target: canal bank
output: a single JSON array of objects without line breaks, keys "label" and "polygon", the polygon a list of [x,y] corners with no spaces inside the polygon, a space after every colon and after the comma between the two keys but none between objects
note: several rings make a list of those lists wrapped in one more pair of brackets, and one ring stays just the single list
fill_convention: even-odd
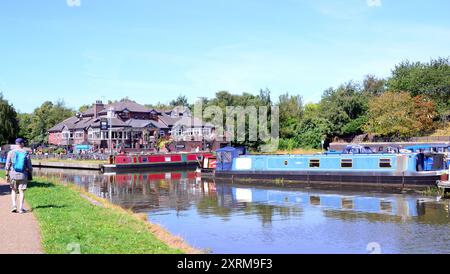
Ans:
[{"label": "canal bank", "polygon": [[160,227],[150,223],[143,217],[109,203],[105,200],[85,192],[71,185],[64,185],[59,182],[40,177],[36,177],[34,181],[30,183],[26,198],[32,212],[39,223],[41,233],[42,245],[44,253],[55,254],[75,253],[90,254],[159,254],[200,253],[200,251],[187,245],[181,238],[172,235]]},{"label": "canal bank", "polygon": [[157,172],[138,172],[122,174],[101,174],[97,172],[87,171],[82,173],[71,170],[55,170],[43,169],[36,171],[35,175],[70,183],[75,182],[76,186],[121,207],[146,217],[152,223],[159,224],[175,235],[179,235],[190,244],[213,253],[261,253],[265,254],[280,253],[368,253],[367,246],[375,242],[380,244],[382,253],[450,253],[450,239],[441,235],[447,235],[450,228],[450,200],[437,200],[437,196],[425,196],[415,192],[408,193],[387,191],[383,188],[370,190],[332,188],[328,189],[296,188],[240,184],[219,183],[211,179],[194,177],[194,170]]}]

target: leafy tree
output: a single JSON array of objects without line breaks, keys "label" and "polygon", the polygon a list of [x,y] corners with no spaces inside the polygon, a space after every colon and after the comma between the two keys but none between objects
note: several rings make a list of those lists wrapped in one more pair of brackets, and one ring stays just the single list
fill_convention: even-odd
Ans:
[{"label": "leafy tree", "polygon": [[368,95],[380,95],[385,92],[386,80],[384,79],[380,79],[373,75],[368,75],[364,78],[363,83],[363,91]]},{"label": "leafy tree", "polygon": [[32,124],[32,118],[33,120],[32,114],[24,113],[20,113],[19,115],[18,113],[19,131],[19,136],[26,139],[27,140],[31,140],[33,139],[31,126]]},{"label": "leafy tree", "polygon": [[[406,92],[387,92],[372,100],[369,104],[369,115],[367,124],[364,126],[367,132],[382,136],[407,137],[418,135],[424,128],[420,123],[420,119],[427,119],[425,118],[415,116],[423,111],[416,108],[424,105],[421,98],[415,100]],[[432,108],[431,104],[428,108]]]},{"label": "leafy tree", "polygon": [[171,101],[169,105],[173,107],[180,106],[181,106],[189,107],[189,105],[187,97],[183,95],[179,95],[176,99]]},{"label": "leafy tree", "polygon": [[90,109],[92,106],[92,104],[87,104],[80,106],[78,110],[79,112],[83,113]]},{"label": "leafy tree", "polygon": [[303,106],[302,97],[298,95],[294,96],[287,94],[280,95],[278,104],[279,108],[280,116],[280,138],[291,138],[295,137],[298,131],[298,127],[299,127],[302,120],[303,112]]},{"label": "leafy tree", "polygon": [[19,132],[17,113],[13,106],[4,98],[2,93],[0,93],[0,144],[12,143],[17,136]]},{"label": "leafy tree", "polygon": [[426,96],[433,99],[436,104],[438,112],[441,116],[441,118],[445,118],[450,115],[450,62],[448,58],[439,58],[437,59],[433,59],[428,63],[404,61],[397,65],[392,72],[392,77],[388,80],[387,85],[389,90],[400,92],[403,91],[410,93],[412,97],[420,95]]},{"label": "leafy tree", "polygon": [[305,105],[303,118],[301,123],[299,127],[297,138],[299,145],[304,148],[321,148],[321,142],[325,141],[326,137],[331,135],[331,126],[328,120],[321,116],[322,107],[320,103],[318,104],[309,103]]},{"label": "leafy tree", "polygon": [[430,133],[436,128],[436,124],[434,121],[437,116],[436,108],[435,103],[431,100],[424,96],[419,95],[413,98],[414,110],[414,114],[413,114],[416,119],[416,124],[421,134]]},{"label": "leafy tree", "polygon": [[31,130],[31,135],[33,143],[43,143],[47,141],[47,132],[50,128],[68,118],[74,115],[74,112],[70,109],[66,107],[64,101],[57,101],[55,104],[49,101],[45,101],[40,107],[35,109],[32,115],[32,119],[30,128]]},{"label": "leafy tree", "polygon": [[366,115],[368,106],[368,99],[361,90],[360,86],[350,81],[349,83],[342,85],[337,89],[333,89],[331,88],[325,91],[320,102],[320,116],[326,120],[330,126],[330,136],[340,136],[345,135],[358,134],[362,132],[362,128],[358,127],[362,123],[356,123],[352,121]]}]

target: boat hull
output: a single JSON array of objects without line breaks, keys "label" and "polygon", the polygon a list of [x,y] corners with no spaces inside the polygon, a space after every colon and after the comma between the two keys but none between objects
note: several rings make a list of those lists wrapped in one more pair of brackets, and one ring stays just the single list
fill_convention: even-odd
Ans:
[{"label": "boat hull", "polygon": [[436,173],[424,174],[410,174],[406,175],[393,173],[369,172],[347,173],[339,172],[297,172],[293,171],[289,172],[271,171],[215,171],[215,178],[218,180],[227,180],[243,182],[267,181],[264,183],[287,186],[310,185],[348,185],[369,186],[408,187],[425,188],[431,186],[436,186],[437,181],[440,179],[440,174]]}]

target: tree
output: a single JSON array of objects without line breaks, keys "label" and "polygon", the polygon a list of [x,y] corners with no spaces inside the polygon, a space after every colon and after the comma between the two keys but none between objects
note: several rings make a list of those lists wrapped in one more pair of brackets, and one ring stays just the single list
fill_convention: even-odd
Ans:
[{"label": "tree", "polygon": [[20,113],[19,115],[18,113],[19,131],[19,136],[26,139],[27,140],[33,140],[31,126],[32,122],[32,118],[33,118],[32,114],[24,113]]},{"label": "tree", "polygon": [[428,132],[434,128],[433,123],[433,119],[435,115],[435,108],[432,102],[421,96],[412,98],[410,94],[406,92],[387,92],[373,99],[369,105],[369,112],[368,121],[364,127],[367,132],[382,136],[399,137],[409,137],[423,134]]},{"label": "tree", "polygon": [[298,131],[298,127],[299,127],[302,119],[303,113],[303,106],[302,97],[299,95],[293,96],[286,93],[280,96],[278,104],[280,116],[280,138],[291,138],[295,137]]},{"label": "tree", "polygon": [[78,110],[79,112],[83,113],[90,109],[92,106],[92,104],[87,104],[80,106]]},{"label": "tree", "polygon": [[33,143],[45,143],[47,140],[47,133],[50,128],[68,118],[74,115],[74,111],[66,107],[64,101],[57,101],[55,104],[49,101],[45,101],[40,107],[35,109],[32,115],[32,119],[30,128],[31,130],[31,136]]},{"label": "tree", "polygon": [[181,106],[189,107],[189,105],[187,97],[183,95],[179,95],[176,99],[171,101],[169,105],[173,107],[180,106]]},{"label": "tree", "polygon": [[383,94],[381,93],[385,92],[386,80],[384,79],[380,79],[373,75],[368,75],[364,78],[363,83],[363,90],[368,96],[373,95],[377,96]]},{"label": "tree", "polygon": [[450,62],[448,58],[439,58],[437,59],[433,59],[428,63],[404,61],[395,67],[390,78],[387,83],[388,89],[394,91],[398,92],[402,91],[407,92],[413,97],[420,95],[426,96],[434,100],[436,104],[438,112],[441,116],[441,118],[450,115]]},{"label": "tree", "polygon": [[[364,119],[359,117],[366,115],[368,106],[368,99],[360,88],[360,86],[350,81],[349,83],[342,85],[337,89],[333,89],[331,88],[325,91],[320,102],[320,110],[319,115],[326,120],[330,126],[330,137],[337,136],[357,134],[361,134],[362,130],[360,121]],[[355,122],[356,119],[360,119]]]},{"label": "tree", "polygon": [[4,98],[2,93],[0,93],[0,144],[12,143],[17,136],[19,132],[19,128],[18,124],[17,113],[13,106]]},{"label": "tree", "polygon": [[414,116],[416,119],[416,125],[419,129],[421,134],[430,133],[437,127],[434,121],[437,116],[436,107],[434,102],[426,97],[421,95],[420,95],[413,98],[414,110]]}]

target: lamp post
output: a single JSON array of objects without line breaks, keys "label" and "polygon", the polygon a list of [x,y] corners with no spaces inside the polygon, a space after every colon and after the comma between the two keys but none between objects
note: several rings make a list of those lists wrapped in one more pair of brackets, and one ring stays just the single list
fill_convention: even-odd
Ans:
[{"label": "lamp post", "polygon": [[114,115],[114,108],[112,107],[110,107],[108,111],[108,115],[109,129],[109,141],[110,155],[114,154],[113,153],[112,146],[112,119]]}]

